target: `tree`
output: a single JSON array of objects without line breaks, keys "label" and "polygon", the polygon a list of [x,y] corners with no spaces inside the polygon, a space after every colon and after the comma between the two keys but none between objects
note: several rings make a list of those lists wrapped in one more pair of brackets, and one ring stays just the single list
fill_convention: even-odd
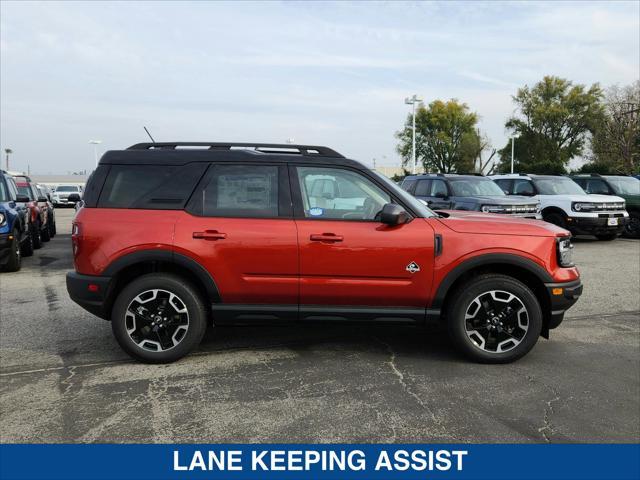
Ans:
[{"label": "tree", "polygon": [[[476,134],[474,128],[478,119],[477,115],[469,110],[467,105],[452,99],[446,102],[439,100],[432,102],[426,107],[421,103],[416,110],[416,162],[423,165],[425,171],[434,171],[446,173],[466,170],[469,166],[469,158],[463,155],[462,145],[465,140],[465,135],[471,135]],[[404,129],[395,134],[399,141],[397,149],[402,158],[403,166],[407,165],[411,158],[412,142],[411,114]]]},{"label": "tree", "polygon": [[[518,90],[513,99],[517,107],[517,113],[508,119],[505,126],[515,137],[515,149],[514,162],[518,170],[533,173],[566,173],[566,164],[574,157],[583,155],[585,145],[590,134],[593,133],[603,118],[602,91],[599,85],[595,84],[588,88],[583,85],[574,85],[571,81],[553,76],[546,76],[531,88],[526,86]],[[509,171],[511,159],[511,147],[510,142],[500,151],[501,162],[499,171]]]},{"label": "tree", "polygon": [[[464,135],[461,147],[462,151],[463,165],[469,167],[464,171],[489,175],[493,173],[495,169],[495,165],[494,158],[497,152],[496,148],[492,148],[490,141],[486,135],[482,135],[479,129]],[[486,151],[489,157],[483,159]]]},{"label": "tree", "polygon": [[611,87],[606,91],[605,104],[605,113],[594,134],[591,143],[592,155],[591,162],[584,167],[593,171],[631,174],[640,172],[640,80],[622,88],[616,86]]}]

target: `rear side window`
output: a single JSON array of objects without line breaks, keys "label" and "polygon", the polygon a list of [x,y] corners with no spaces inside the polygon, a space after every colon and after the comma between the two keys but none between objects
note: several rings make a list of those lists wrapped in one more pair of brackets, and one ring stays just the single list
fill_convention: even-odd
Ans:
[{"label": "rear side window", "polygon": [[128,165],[112,165],[110,169],[99,197],[98,206],[104,208],[159,209],[169,210],[182,209],[207,166],[205,163],[194,163],[180,166]]},{"label": "rear side window", "polygon": [[431,183],[431,180],[419,180],[416,186],[416,187],[414,195],[417,196],[429,196]]},{"label": "rear side window", "polygon": [[406,191],[411,193],[413,187],[416,182],[416,179],[404,179],[401,185],[401,189],[402,188]]},{"label": "rear side window", "polygon": [[[274,165],[213,165],[208,176],[209,180],[202,190],[199,190],[192,200],[193,213],[206,216],[218,217],[263,218],[277,217],[279,213],[279,167]],[[318,184],[318,189],[326,187]]]},{"label": "rear side window", "polygon": [[498,179],[493,181],[502,189],[505,194],[510,194],[511,192],[511,186],[512,180],[506,179]]},{"label": "rear side window", "polygon": [[535,195],[535,190],[533,185],[530,180],[523,179],[514,180],[513,191],[513,195],[520,195],[531,196]]}]

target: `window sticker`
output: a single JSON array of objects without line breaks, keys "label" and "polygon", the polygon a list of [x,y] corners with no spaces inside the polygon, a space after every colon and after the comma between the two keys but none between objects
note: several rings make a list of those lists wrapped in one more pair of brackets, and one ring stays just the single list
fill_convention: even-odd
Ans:
[{"label": "window sticker", "polygon": [[312,216],[321,216],[324,214],[324,210],[322,208],[318,207],[314,207],[309,210],[309,214]]}]

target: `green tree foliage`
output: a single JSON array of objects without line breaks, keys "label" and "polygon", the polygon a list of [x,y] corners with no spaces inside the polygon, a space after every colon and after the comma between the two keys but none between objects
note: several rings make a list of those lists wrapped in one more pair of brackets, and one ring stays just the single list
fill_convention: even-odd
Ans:
[{"label": "green tree foliage", "polygon": [[[571,81],[553,76],[546,76],[531,88],[527,86],[521,88],[513,98],[517,108],[517,113],[508,119],[505,126],[515,137],[515,171],[533,173],[546,173],[553,174],[566,173],[566,167],[570,159],[584,154],[584,148],[591,133],[593,133],[602,120],[604,111],[601,101],[603,94],[599,85],[595,84],[588,88],[583,85],[574,85]],[[511,153],[511,145],[509,141],[506,146],[499,152],[501,160],[499,167],[500,172],[510,171]]]},{"label": "green tree foliage", "polygon": [[[418,165],[423,165],[425,171],[449,173],[459,171],[470,171],[473,166],[473,159],[469,157],[469,152],[463,149],[463,144],[470,142],[470,136],[476,135],[475,126],[478,119],[477,115],[469,110],[467,105],[453,99],[445,102],[440,100],[433,101],[426,107],[421,103],[416,110],[416,161]],[[402,158],[403,166],[410,166],[412,146],[412,117],[409,113],[405,128],[395,134],[399,141],[397,149]]]},{"label": "green tree foliage", "polygon": [[607,89],[605,100],[605,113],[592,138],[591,143],[592,156],[591,161],[582,168],[593,173],[614,173],[635,174],[640,173],[640,80],[632,84],[622,88],[614,86]]}]

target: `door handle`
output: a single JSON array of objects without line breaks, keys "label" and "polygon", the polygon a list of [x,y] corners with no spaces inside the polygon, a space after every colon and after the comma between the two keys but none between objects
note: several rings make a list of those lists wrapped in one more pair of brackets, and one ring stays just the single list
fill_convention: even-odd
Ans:
[{"label": "door handle", "polygon": [[311,234],[310,236],[310,240],[314,241],[329,242],[342,242],[343,240],[343,236],[332,234],[334,233],[324,233],[322,234]]},{"label": "door handle", "polygon": [[215,230],[207,230],[203,232],[193,232],[193,239],[214,240],[219,240],[226,239],[227,236],[226,233],[222,233]]}]

